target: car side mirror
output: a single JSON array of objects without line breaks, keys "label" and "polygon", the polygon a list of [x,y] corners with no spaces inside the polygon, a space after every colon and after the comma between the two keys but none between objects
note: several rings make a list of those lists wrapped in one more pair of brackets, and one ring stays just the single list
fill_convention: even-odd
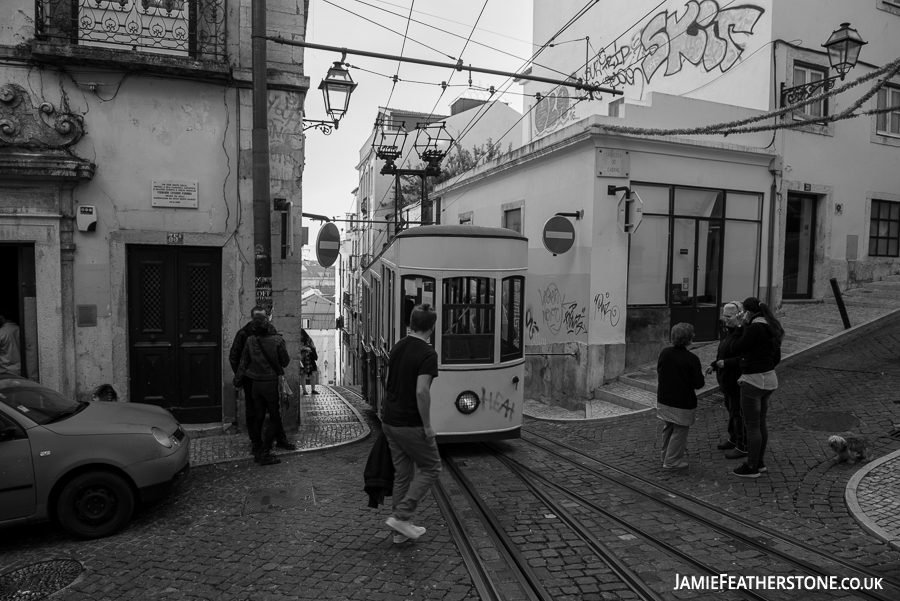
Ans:
[{"label": "car side mirror", "polygon": [[4,442],[10,440],[15,440],[17,432],[16,428],[10,427],[0,428],[0,442]]}]

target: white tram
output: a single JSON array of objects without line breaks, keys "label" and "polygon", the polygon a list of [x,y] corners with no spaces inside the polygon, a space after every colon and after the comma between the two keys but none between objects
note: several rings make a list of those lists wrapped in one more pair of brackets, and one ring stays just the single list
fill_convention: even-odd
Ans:
[{"label": "white tram", "polygon": [[419,303],[432,303],[438,315],[431,343],[439,355],[439,377],[434,380],[431,389],[431,421],[440,443],[515,438],[520,435],[524,401],[524,299],[528,239],[510,229],[457,225],[433,225],[403,230],[369,267],[363,277],[361,345],[364,397],[381,414],[390,348],[407,333],[412,308]]}]

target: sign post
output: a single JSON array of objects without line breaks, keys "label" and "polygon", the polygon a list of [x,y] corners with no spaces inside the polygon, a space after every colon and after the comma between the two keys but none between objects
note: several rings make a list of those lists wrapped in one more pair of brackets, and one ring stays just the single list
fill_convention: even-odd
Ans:
[{"label": "sign post", "polygon": [[574,244],[575,238],[575,230],[573,225],[567,217],[557,216],[549,218],[543,227],[542,240],[545,248],[555,256],[566,252],[571,249]]},{"label": "sign post", "polygon": [[627,234],[633,234],[642,222],[642,214],[643,203],[636,191],[628,190],[618,203],[618,214],[617,219],[620,229]]},{"label": "sign post", "polygon": [[316,254],[319,264],[323,267],[327,268],[333,265],[339,254],[340,246],[340,237],[338,229],[334,223],[329,222],[323,225],[318,234],[316,245]]}]

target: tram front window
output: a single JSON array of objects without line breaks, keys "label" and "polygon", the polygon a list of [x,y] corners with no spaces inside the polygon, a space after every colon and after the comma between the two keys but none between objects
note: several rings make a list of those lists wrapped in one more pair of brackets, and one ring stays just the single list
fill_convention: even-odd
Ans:
[{"label": "tram front window", "polygon": [[442,318],[442,363],[494,363],[495,310],[495,279],[479,277],[458,277],[443,279]]},{"label": "tram front window", "polygon": [[501,285],[501,300],[500,304],[501,314],[501,362],[517,359],[523,357],[523,310],[524,278],[519,276],[503,278]]},{"label": "tram front window", "polygon": [[[402,322],[400,336],[401,338],[409,334],[409,326],[410,318],[413,308],[417,305],[425,303],[435,306],[435,279],[421,276],[404,276],[402,280]],[[429,341],[434,346],[434,334]]]}]

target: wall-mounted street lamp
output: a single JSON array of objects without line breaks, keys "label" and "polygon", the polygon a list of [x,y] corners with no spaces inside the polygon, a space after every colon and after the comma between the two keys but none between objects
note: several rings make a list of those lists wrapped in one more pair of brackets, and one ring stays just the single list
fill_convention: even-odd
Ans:
[{"label": "wall-mounted street lamp", "polygon": [[431,212],[427,200],[426,177],[439,175],[441,171],[440,164],[448,152],[454,140],[447,130],[444,122],[435,122],[417,123],[416,128],[417,134],[414,143],[414,147],[421,160],[426,163],[425,169],[401,169],[395,163],[402,155],[408,133],[403,122],[387,119],[379,119],[376,123],[377,134],[374,146],[377,158],[386,161],[379,173],[395,176],[395,207],[394,216],[395,232],[399,232],[401,181],[401,176],[416,176],[421,178],[422,223],[431,222],[430,216],[426,218],[426,213]]},{"label": "wall-mounted street lamp", "polygon": [[340,60],[333,63],[326,76],[321,82],[318,89],[322,90],[327,114],[331,117],[331,121],[310,120],[304,119],[303,131],[312,128],[318,129],[326,135],[330,134],[332,130],[338,128],[340,119],[348,112],[350,96],[358,84],[353,81],[347,69],[343,66],[346,55]]},{"label": "wall-mounted street lamp", "polygon": [[784,81],[781,85],[781,105],[785,106],[806,100],[820,92],[826,92],[834,88],[837,79],[843,80],[847,74],[857,63],[861,47],[867,43],[861,37],[856,29],[851,28],[849,23],[842,23],[840,28],[834,31],[823,47],[827,49],[831,68],[837,71],[838,75],[788,88],[784,88]]}]

